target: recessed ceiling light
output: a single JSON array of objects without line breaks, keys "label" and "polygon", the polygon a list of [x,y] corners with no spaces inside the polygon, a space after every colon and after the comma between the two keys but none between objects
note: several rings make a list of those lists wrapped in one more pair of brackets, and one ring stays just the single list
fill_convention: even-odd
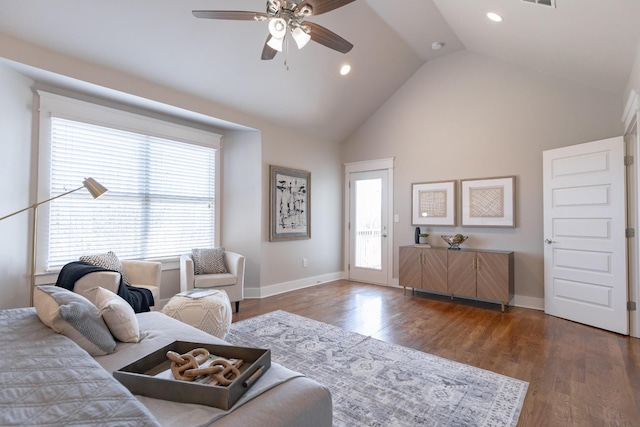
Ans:
[{"label": "recessed ceiling light", "polygon": [[501,16],[498,14],[493,12],[489,12],[486,16],[491,20],[497,22],[502,22],[503,20],[502,16]]},{"label": "recessed ceiling light", "polygon": [[344,76],[348,74],[351,70],[351,66],[347,64],[346,64],[342,66],[340,70],[340,74]]},{"label": "recessed ceiling light", "polygon": [[433,42],[431,48],[432,46],[432,50],[438,50],[445,46],[443,42]]}]

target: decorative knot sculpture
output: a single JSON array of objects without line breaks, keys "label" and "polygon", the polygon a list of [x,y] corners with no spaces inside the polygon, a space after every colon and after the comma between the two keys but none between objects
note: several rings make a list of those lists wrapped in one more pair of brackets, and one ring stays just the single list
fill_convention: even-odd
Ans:
[{"label": "decorative knot sculpture", "polygon": [[226,359],[221,358],[217,358],[210,363],[205,367],[200,367],[200,365],[208,361],[210,357],[209,351],[203,348],[197,348],[181,355],[173,351],[168,351],[167,356],[171,361],[171,370],[175,379],[185,381],[193,381],[197,378],[203,376],[210,376],[211,380],[206,382],[206,384],[227,386],[233,382],[232,378],[236,378],[240,376],[239,368],[243,363],[242,359],[235,359],[233,363]]}]

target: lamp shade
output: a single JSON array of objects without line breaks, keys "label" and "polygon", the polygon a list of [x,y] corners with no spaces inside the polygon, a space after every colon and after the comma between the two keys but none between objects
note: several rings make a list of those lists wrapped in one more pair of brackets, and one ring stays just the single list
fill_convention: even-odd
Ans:
[{"label": "lamp shade", "polygon": [[100,197],[109,191],[109,190],[92,178],[90,177],[83,180],[83,185],[89,192],[94,199],[96,199]]},{"label": "lamp shade", "polygon": [[269,31],[271,35],[275,38],[284,38],[287,28],[287,24],[285,20],[281,18],[273,18],[269,23]]},{"label": "lamp shade", "polygon": [[34,306],[34,298],[33,300],[36,278],[35,280],[36,262],[36,254],[37,230],[36,226],[37,222],[37,207],[40,205],[75,192],[81,190],[82,188],[86,188],[94,199],[96,199],[108,192],[108,189],[103,186],[91,177],[84,179],[82,186],[57,195],[53,197],[33,204],[27,207],[0,218],[1,221],[12,216],[30,209],[34,209],[34,211],[31,228],[32,228],[32,237],[31,272],[30,295],[30,306]]},{"label": "lamp shade", "polygon": [[282,52],[283,48],[283,44],[284,38],[279,38],[272,36],[271,36],[267,43],[268,46],[275,50],[279,52]]},{"label": "lamp shade", "polygon": [[292,35],[298,47],[298,49],[302,49],[309,41],[312,37],[300,27],[296,27],[296,28],[292,30]]}]

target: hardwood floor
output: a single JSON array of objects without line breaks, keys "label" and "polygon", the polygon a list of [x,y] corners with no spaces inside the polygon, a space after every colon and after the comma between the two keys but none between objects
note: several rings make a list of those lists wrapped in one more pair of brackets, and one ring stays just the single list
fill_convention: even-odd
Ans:
[{"label": "hardwood floor", "polygon": [[244,300],[240,305],[240,312],[233,315],[233,322],[280,309],[383,340],[530,382],[518,426],[640,426],[640,339],[626,337],[546,315],[540,311],[511,307],[502,313],[499,305],[457,299],[452,302],[449,298],[422,293],[403,292],[401,288],[385,287],[341,280],[258,300]]}]

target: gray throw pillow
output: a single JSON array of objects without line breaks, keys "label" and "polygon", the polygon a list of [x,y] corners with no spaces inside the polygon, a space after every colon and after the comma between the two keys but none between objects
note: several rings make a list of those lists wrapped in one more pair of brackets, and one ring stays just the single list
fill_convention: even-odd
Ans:
[{"label": "gray throw pillow", "polygon": [[224,262],[224,257],[225,247],[217,247],[219,248],[197,249],[192,249],[192,256],[194,263],[194,272],[196,275],[201,274],[212,274],[229,273]]},{"label": "gray throw pillow", "polygon": [[37,315],[43,323],[58,333],[65,335],[94,357],[115,352],[116,342],[100,314],[97,307],[83,296],[72,292],[64,288],[51,285],[37,286],[34,293],[34,303]]}]

